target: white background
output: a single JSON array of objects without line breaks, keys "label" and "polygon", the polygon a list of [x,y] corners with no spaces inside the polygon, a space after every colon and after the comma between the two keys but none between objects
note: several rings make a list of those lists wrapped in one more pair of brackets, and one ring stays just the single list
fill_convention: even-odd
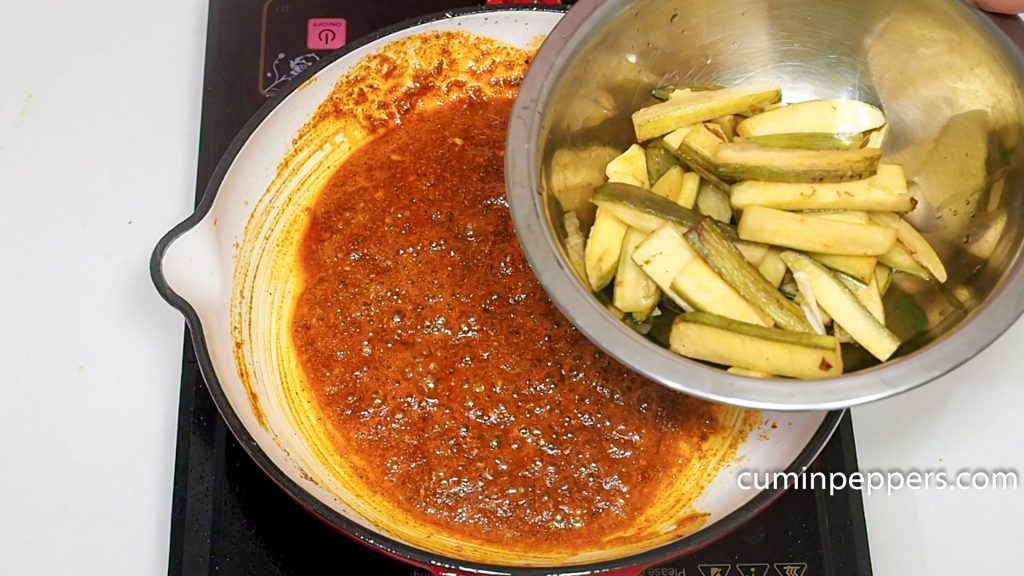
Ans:
[{"label": "white background", "polygon": [[[189,213],[194,189],[206,18],[206,0],[81,2],[36,0],[6,3],[0,21],[0,289],[0,365],[4,369],[0,410],[0,573],[15,575],[141,575],[166,573],[176,412],[183,322],[179,315],[159,299],[148,278],[147,258],[160,235]],[[854,411],[860,458],[863,468],[1015,468],[1024,472],[1024,324],[1018,323],[1004,338],[964,368],[917,392]],[[934,490],[870,496],[866,507],[875,573],[881,576],[919,574],[1022,574],[1024,488],[1013,491],[940,492]]]}]

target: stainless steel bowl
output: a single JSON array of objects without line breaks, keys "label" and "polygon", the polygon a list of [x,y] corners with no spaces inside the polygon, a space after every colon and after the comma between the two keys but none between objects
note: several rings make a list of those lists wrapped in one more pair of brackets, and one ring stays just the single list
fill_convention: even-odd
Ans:
[{"label": "stainless steel bowl", "polygon": [[[1007,329],[1024,311],[1024,278],[1021,260],[1024,207],[1024,172],[1021,160],[1024,25],[1017,18],[987,15],[954,0],[581,0],[556,28],[540,51],[523,84],[510,127],[506,165],[509,197],[520,242],[542,284],[563,313],[596,344],[630,367],[671,388],[703,398],[748,407],[789,410],[832,409],[881,399],[913,388],[941,376],[977,354]],[[586,228],[594,214],[588,198],[608,159],[606,148],[625,149],[633,140],[629,114],[650,102],[650,89],[666,83],[724,84],[773,83],[782,86],[787,102],[830,97],[853,97],[880,105],[889,116],[892,129],[885,151],[888,160],[905,166],[919,205],[910,217],[938,249],[951,274],[943,288],[902,277],[899,288],[920,304],[927,327],[903,345],[896,360],[823,382],[749,379],[676,356],[612,317],[571,269],[564,248],[563,210],[576,210]]]}]

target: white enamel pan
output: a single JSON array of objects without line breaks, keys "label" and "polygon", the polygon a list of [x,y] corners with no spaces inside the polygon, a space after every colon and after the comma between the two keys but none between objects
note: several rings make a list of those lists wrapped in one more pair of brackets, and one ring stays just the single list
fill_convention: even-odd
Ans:
[{"label": "white enamel pan", "polygon": [[574,574],[605,573],[638,574],[648,567],[693,551],[729,533],[770,504],[780,491],[740,490],[736,481],[741,471],[801,471],[813,461],[839,423],[840,412],[763,413],[762,423],[739,448],[736,459],[719,469],[695,505],[709,517],[695,533],[627,548],[597,548],[555,560],[502,551],[501,546],[462,542],[439,535],[389,510],[371,493],[340,477],[322,456],[316,427],[294,385],[302,376],[288,350],[288,311],[295,287],[290,272],[298,235],[296,226],[317,185],[359,142],[350,135],[347,140],[327,131],[319,135],[302,130],[342,76],[363,59],[393,41],[434,31],[454,30],[489,37],[517,47],[532,47],[555,26],[563,13],[557,9],[476,9],[445,13],[402,24],[352,44],[314,67],[261,109],[236,138],[219,165],[196,212],[168,233],[157,246],[150,265],[154,282],[165,299],[183,313],[192,332],[199,365],[213,397],[228,426],[258,465],[294,500],[337,530],[373,548],[436,574]]}]

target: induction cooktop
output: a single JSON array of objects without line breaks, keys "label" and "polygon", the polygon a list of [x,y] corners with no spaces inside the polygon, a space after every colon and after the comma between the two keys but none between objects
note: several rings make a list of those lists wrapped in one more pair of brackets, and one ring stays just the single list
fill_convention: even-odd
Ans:
[{"label": "induction cooktop", "polygon": [[[340,534],[296,504],[257,467],[227,429],[199,373],[190,335],[186,332],[179,410],[169,566],[169,574],[196,576],[348,574],[361,565],[360,573],[407,576],[423,574],[423,570],[386,557]],[[197,187],[197,202],[215,167],[236,134],[261,105],[309,67],[355,39],[404,20],[436,12],[479,6],[482,1],[452,0],[210,0]],[[870,576],[871,570],[861,495],[858,491],[794,490],[786,493],[748,524],[696,553],[647,570],[648,576]],[[856,471],[856,451],[850,416],[846,413],[838,431],[809,471]]]}]

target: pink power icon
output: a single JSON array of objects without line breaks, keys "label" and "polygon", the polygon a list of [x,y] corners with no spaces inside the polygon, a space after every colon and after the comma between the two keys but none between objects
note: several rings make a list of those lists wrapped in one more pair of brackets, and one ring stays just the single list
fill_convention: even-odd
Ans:
[{"label": "pink power icon", "polygon": [[346,34],[347,24],[345,19],[341,18],[317,18],[308,20],[307,35],[307,48],[314,50],[332,50],[340,48],[344,46],[346,42]]}]

